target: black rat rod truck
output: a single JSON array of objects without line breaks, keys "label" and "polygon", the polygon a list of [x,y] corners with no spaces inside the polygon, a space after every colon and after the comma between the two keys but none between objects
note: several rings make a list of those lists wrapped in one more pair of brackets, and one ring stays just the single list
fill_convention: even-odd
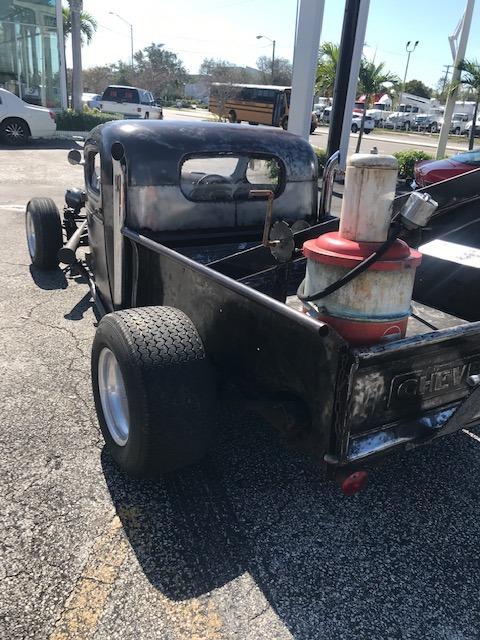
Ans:
[{"label": "black rat rod truck", "polygon": [[[26,207],[27,244],[34,267],[51,270],[62,263],[88,282],[100,319],[92,347],[93,391],[99,422],[109,451],[120,467],[133,476],[165,473],[197,461],[208,452],[215,422],[216,403],[225,384],[275,426],[288,446],[306,452],[350,495],[366,485],[366,469],[393,454],[419,446],[480,422],[480,175],[478,170],[405,197],[394,198],[398,166],[394,157],[358,153],[348,160],[340,219],[328,213],[325,200],[318,206],[317,160],[310,143],[285,131],[219,123],[118,122],[98,126],[90,133],[82,151],[69,152],[70,163],[84,165],[84,188],[67,190],[63,216],[49,198],[33,198]],[[330,171],[324,181],[326,191],[331,186]]]}]

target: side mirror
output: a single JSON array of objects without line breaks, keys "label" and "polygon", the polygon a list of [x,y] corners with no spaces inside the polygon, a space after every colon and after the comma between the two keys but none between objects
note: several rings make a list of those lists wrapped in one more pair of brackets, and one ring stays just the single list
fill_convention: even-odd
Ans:
[{"label": "side mirror", "polygon": [[68,162],[72,165],[83,165],[84,163],[81,152],[77,149],[73,149],[69,151],[68,156]]}]

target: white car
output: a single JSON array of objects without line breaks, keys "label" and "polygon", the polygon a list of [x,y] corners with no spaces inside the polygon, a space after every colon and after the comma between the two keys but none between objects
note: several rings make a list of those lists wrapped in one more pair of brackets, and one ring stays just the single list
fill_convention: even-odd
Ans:
[{"label": "white car", "polygon": [[[352,117],[351,132],[356,133],[360,131],[362,119],[363,115],[359,113],[353,113]],[[375,124],[374,117],[367,115],[365,115],[364,128],[364,134],[369,134],[374,128]]]},{"label": "white car", "polygon": [[55,131],[56,127],[54,112],[46,108],[25,103],[25,102],[12,93],[4,89],[0,88],[0,139],[6,144],[13,146],[23,144],[30,138],[50,137]]},{"label": "white car", "polygon": [[[470,134],[470,132],[473,124],[473,120],[469,120],[466,124],[465,127],[465,132],[464,132],[468,137]],[[474,135],[476,136],[480,134],[480,114],[477,118],[475,126],[475,131]]]},{"label": "white car", "polygon": [[88,93],[84,93],[82,96],[82,102],[92,109],[99,109],[102,96],[101,94]]}]

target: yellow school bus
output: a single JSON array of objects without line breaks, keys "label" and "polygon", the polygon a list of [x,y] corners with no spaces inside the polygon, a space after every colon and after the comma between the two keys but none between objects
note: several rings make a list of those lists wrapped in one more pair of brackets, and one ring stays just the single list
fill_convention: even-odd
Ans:
[{"label": "yellow school bus", "polygon": [[[240,122],[245,121],[254,125],[260,124],[264,125],[277,126],[287,129],[291,94],[291,87],[270,85],[239,84],[213,83],[210,90],[209,103],[209,110],[220,118],[225,118],[232,122]],[[317,122],[316,115],[312,111],[312,119],[310,129],[310,134],[315,130]]]}]

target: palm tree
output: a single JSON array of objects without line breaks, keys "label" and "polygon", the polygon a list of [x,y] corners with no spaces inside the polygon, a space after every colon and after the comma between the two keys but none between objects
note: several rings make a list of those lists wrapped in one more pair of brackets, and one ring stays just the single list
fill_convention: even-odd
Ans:
[{"label": "palm tree", "polygon": [[325,42],[320,46],[318,58],[315,89],[316,94],[322,96],[331,98],[333,95],[335,83],[336,72],[338,64],[339,52],[339,45],[336,45],[330,42]]},{"label": "palm tree", "polygon": [[371,107],[372,102],[375,95],[385,93],[390,94],[400,83],[400,79],[395,75],[384,70],[385,64],[383,61],[376,66],[374,62],[370,62],[362,58],[359,71],[359,84],[358,89],[365,97],[365,110]]},{"label": "palm tree", "polygon": [[470,89],[472,96],[475,101],[475,106],[473,116],[472,125],[469,136],[469,144],[468,146],[469,150],[473,148],[474,144],[475,130],[475,126],[477,118],[479,102],[480,102],[480,63],[476,60],[471,61],[463,60],[459,63],[459,68],[463,75],[461,77],[461,83],[465,85]]},{"label": "palm tree", "polygon": [[384,70],[385,65],[384,61],[375,66],[375,63],[362,58],[360,63],[359,76],[358,91],[364,95],[364,109],[356,151],[359,151],[363,135],[365,114],[367,109],[371,107],[372,102],[375,95],[387,93],[390,94],[394,88],[400,84],[400,79],[395,75]]},{"label": "palm tree", "polygon": [[[81,56],[81,46],[86,43],[90,43],[97,28],[97,21],[87,12],[83,11],[83,0],[68,0],[70,6],[62,8],[63,25],[64,35],[64,49],[68,35],[71,35],[72,40],[73,68],[72,102],[74,107],[77,112],[81,112],[83,108],[81,100],[81,95],[83,91]],[[72,21],[72,12],[74,12],[76,19]]]},{"label": "palm tree", "polygon": [[[98,25],[94,17],[89,13],[82,10],[80,13],[80,18],[81,40],[82,45],[89,44],[91,43],[94,33],[97,29]],[[72,29],[71,18],[71,9],[64,7],[62,9],[64,39],[66,40],[71,33]]]},{"label": "palm tree", "polygon": [[375,96],[382,93],[391,93],[394,89],[400,85],[400,78],[389,71],[385,71],[385,63],[381,62],[377,66],[374,62],[370,62],[363,57],[360,62],[360,68],[358,72],[358,92],[363,94],[365,98],[363,105],[363,115],[358,138],[356,152],[358,153],[362,139],[365,120],[365,112],[371,107]]}]

